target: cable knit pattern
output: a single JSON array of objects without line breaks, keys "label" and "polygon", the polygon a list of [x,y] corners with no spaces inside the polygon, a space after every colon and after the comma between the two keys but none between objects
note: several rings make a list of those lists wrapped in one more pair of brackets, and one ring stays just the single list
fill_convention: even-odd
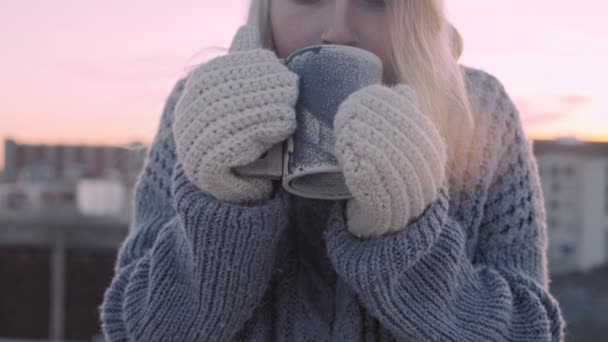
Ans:
[{"label": "cable knit pattern", "polygon": [[410,86],[399,85],[394,88],[373,84],[354,93],[341,105],[335,118],[334,126],[336,133],[335,152],[343,171],[346,183],[353,196],[354,200],[349,201],[347,213],[349,231],[359,237],[374,237],[405,227],[410,220],[419,216],[423,211],[437,196],[438,190],[445,178],[445,167],[447,160],[445,143],[431,120],[418,109],[418,102],[414,91]]},{"label": "cable knit pattern", "polygon": [[287,205],[285,193],[278,189],[270,199],[255,206],[242,206],[220,201],[202,191],[186,177],[182,164],[175,156],[175,145],[171,131],[175,102],[183,91],[185,82],[181,81],[175,88],[165,107],[160,130],[147,157],[145,168],[136,186],[135,198],[136,208],[131,233],[120,250],[114,279],[105,296],[101,317],[104,329],[109,341],[226,341],[234,332],[231,327],[243,325],[260,302],[269,282],[279,236],[287,225]]},{"label": "cable knit pattern", "polygon": [[446,182],[439,184],[435,199],[405,228],[372,239],[359,239],[348,231],[345,215],[346,202],[302,199],[277,190],[265,201],[247,206],[223,202],[206,193],[187,177],[180,157],[176,155],[172,131],[173,109],[185,86],[180,82],[168,100],[158,132],[136,188],[133,228],[119,252],[115,275],[100,307],[103,331],[108,341],[297,341],[563,341],[564,324],[558,304],[550,293],[546,259],[547,237],[543,202],[536,165],[523,131],[518,113],[499,82],[487,73],[464,68],[478,125],[474,138],[474,149],[466,167],[467,183],[447,189]]},{"label": "cable knit pattern", "polygon": [[222,200],[233,202],[253,202],[267,199],[272,191],[271,180],[239,176],[232,171],[233,167],[246,165],[254,161],[274,145],[287,139],[296,130],[295,108],[298,92],[298,77],[283,65],[272,51],[262,49],[258,30],[252,27],[246,26],[238,30],[228,54],[217,58],[199,67],[188,78],[183,95],[176,105],[174,131],[178,155],[183,164],[187,177],[203,190]]}]

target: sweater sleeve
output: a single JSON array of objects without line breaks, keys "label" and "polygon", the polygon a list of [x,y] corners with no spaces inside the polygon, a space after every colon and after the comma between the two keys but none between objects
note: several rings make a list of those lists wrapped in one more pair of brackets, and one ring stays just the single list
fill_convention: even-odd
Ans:
[{"label": "sweater sleeve", "polygon": [[182,80],[174,89],[165,106],[159,130],[148,154],[144,168],[135,188],[135,205],[130,233],[120,249],[113,279],[105,294],[100,310],[103,331],[108,341],[225,341],[235,335],[243,326],[261,300],[270,280],[279,236],[287,225],[286,198],[282,190],[277,190],[269,200],[239,205],[220,201],[196,187],[185,175],[180,162],[176,158],[171,126],[173,110],[184,85]]},{"label": "sweater sleeve", "polygon": [[549,292],[546,261],[546,222],[538,172],[516,110],[507,97],[506,102],[510,104],[511,129],[500,148],[497,174],[489,183],[486,195],[479,194],[473,200],[481,201],[482,213],[462,213],[458,215],[481,215],[479,230],[479,243],[474,257],[469,257],[466,248],[467,230],[454,214],[461,208],[450,208],[447,186],[443,186],[437,199],[427,207],[423,214],[399,232],[369,240],[359,240],[346,230],[343,213],[343,203],[335,204],[325,237],[329,256],[338,274],[355,290],[370,313],[399,340],[434,341],[562,341],[564,324],[558,304]]}]

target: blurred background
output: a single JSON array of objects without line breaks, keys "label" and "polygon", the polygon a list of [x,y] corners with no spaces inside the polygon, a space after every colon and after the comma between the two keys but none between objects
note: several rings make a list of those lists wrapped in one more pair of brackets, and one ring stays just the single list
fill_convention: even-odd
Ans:
[{"label": "blurred background", "polygon": [[[117,248],[128,232],[132,189],[142,165],[146,151],[159,122],[162,106],[172,86],[190,67],[211,57],[220,48],[227,48],[236,29],[244,22],[248,0],[102,0],[0,0],[0,251],[0,342],[40,340],[101,341],[98,314],[103,292],[111,280]],[[508,1],[446,0],[448,15],[464,38],[463,64],[488,71],[500,79],[519,108],[540,169],[549,225],[551,290],[560,302],[568,323],[567,341],[601,341],[608,333],[608,93],[605,84],[608,77],[608,23],[605,19],[608,3],[600,0],[514,0]]]}]

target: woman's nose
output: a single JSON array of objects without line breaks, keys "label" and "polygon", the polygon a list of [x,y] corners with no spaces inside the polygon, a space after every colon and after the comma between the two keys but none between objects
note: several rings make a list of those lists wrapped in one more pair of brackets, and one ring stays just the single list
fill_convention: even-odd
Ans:
[{"label": "woman's nose", "polygon": [[333,13],[327,16],[327,22],[321,38],[324,44],[329,44],[353,46],[357,46],[357,35],[351,24],[349,1],[344,1],[336,0],[333,9]]}]

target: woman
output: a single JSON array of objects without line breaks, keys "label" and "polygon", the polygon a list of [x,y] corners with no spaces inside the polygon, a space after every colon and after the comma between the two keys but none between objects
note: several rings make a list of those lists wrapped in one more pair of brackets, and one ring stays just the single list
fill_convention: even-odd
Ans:
[{"label": "woman", "polygon": [[[458,66],[459,38],[445,19],[442,0],[254,0],[248,25],[239,30],[227,55],[210,60],[179,82],[168,99],[157,134],[136,188],[132,231],[119,252],[115,276],[100,309],[104,332],[109,341],[166,341],[562,341],[564,325],[558,304],[548,291],[546,221],[537,168],[521,125],[519,114],[500,83],[486,72]],[[280,61],[296,49],[318,44],[352,45],[373,52],[382,59],[385,71],[382,85],[369,86],[352,94],[341,106],[335,118],[336,154],[353,198],[347,201],[310,200],[289,195],[272,181],[238,176],[231,168],[251,163],[275,144],[287,139],[296,130],[295,109],[299,80]]]}]

